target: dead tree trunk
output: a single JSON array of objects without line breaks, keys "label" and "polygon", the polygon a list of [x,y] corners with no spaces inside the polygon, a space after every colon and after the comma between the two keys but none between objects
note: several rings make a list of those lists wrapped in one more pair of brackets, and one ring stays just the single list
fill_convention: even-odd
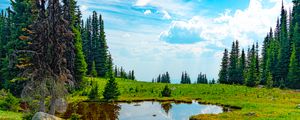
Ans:
[{"label": "dead tree trunk", "polygon": [[[65,85],[67,83],[72,84],[73,77],[71,73],[67,68],[68,62],[66,58],[66,52],[68,44],[73,41],[73,34],[69,26],[69,21],[65,20],[63,16],[62,7],[59,0],[35,0],[36,4],[39,14],[38,18],[31,27],[31,43],[28,48],[32,56],[30,61],[32,65],[27,68],[23,74],[24,77],[28,77],[30,80],[23,89],[22,93],[22,97],[26,100],[30,100],[34,99],[36,100],[40,100],[40,111],[44,111],[45,105],[45,97],[51,97],[50,104],[50,109],[49,113],[54,115],[55,111],[55,99],[61,98],[65,96],[67,92]],[[46,1],[47,2],[47,9],[45,6]]]}]

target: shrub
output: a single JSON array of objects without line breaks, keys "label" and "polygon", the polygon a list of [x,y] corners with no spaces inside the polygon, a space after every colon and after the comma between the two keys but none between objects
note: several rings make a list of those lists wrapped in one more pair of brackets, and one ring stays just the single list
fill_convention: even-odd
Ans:
[{"label": "shrub", "polygon": [[22,116],[22,118],[24,120],[32,120],[32,119],[34,115],[34,113],[30,112],[26,113]]},{"label": "shrub", "polygon": [[19,102],[18,98],[14,97],[10,92],[5,93],[7,94],[4,98],[4,99],[0,105],[1,109],[12,111],[16,112],[20,109]]},{"label": "shrub", "polygon": [[167,87],[169,86],[166,85],[161,93],[163,97],[171,97],[171,89]]},{"label": "shrub", "polygon": [[69,120],[80,120],[81,119],[81,115],[80,115],[76,113],[72,113],[71,118],[70,116]]},{"label": "shrub", "polygon": [[97,83],[93,83],[95,84],[92,83],[92,88],[91,89],[88,96],[90,100],[100,99],[98,98],[100,98],[99,91],[99,87]]}]

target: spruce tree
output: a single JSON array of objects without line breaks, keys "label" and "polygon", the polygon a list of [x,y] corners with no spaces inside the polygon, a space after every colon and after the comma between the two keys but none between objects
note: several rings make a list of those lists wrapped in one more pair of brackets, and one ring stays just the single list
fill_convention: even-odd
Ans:
[{"label": "spruce tree", "polygon": [[[1,32],[3,32],[4,38],[2,39],[4,50],[3,48],[2,55],[1,62],[2,66],[1,75],[5,81],[5,85],[6,89],[10,89],[10,93],[11,92],[15,95],[19,96],[21,93],[22,89],[24,85],[24,81],[23,80],[15,79],[19,77],[19,75],[25,70],[23,69],[29,65],[30,65],[29,60],[28,54],[22,53],[18,53],[15,51],[27,49],[28,46],[31,42],[28,36],[29,36],[29,25],[32,24],[37,14],[32,11],[36,11],[35,10],[31,1],[29,0],[14,0],[16,1],[11,1],[11,10],[9,7],[7,10],[7,16],[5,20],[4,18],[4,28],[1,28],[5,31],[0,31]],[[14,55],[15,56],[14,60],[9,59]],[[11,79],[18,80],[13,82],[12,83]]]},{"label": "spruce tree", "polygon": [[99,76],[104,76],[108,70],[110,68],[107,65],[108,60],[107,59],[108,54],[107,56],[108,49],[107,51],[108,47],[106,41],[106,37],[104,29],[104,23],[103,19],[101,15],[99,15],[99,27],[100,25],[99,30],[100,30],[99,37],[99,38],[97,42],[98,47],[96,51],[98,52],[95,54],[100,54],[97,56],[101,58],[97,58],[95,59],[99,59],[98,63],[100,67],[99,72]]},{"label": "spruce tree", "polygon": [[247,71],[247,78],[245,82],[246,82],[245,84],[250,87],[253,87],[257,85],[258,81],[258,79],[259,79],[257,75],[258,75],[256,68],[256,51],[254,43],[250,51],[250,60],[249,60],[250,62],[249,67]]},{"label": "spruce tree", "polygon": [[110,78],[109,79],[104,89],[103,96],[106,101],[112,100],[116,100],[120,94],[120,91],[119,93],[117,82],[116,82],[113,74],[113,70],[112,66],[113,66],[111,55],[108,55],[108,64],[106,65],[110,66],[107,68],[109,68],[107,74],[109,75],[106,75]]},{"label": "spruce tree", "polygon": [[[80,23],[81,19],[81,13],[79,9],[78,10],[77,2],[74,0],[65,0],[65,2],[70,2],[69,12],[70,16],[69,16],[70,18],[67,17],[71,23],[70,25],[74,34],[74,52],[75,56],[74,61],[74,75],[73,75],[75,78],[76,84],[75,84],[77,88],[78,88],[84,76],[86,75],[87,65],[83,51],[82,44],[82,36],[80,31],[81,29]],[[73,61],[69,61],[67,62],[71,62]],[[68,12],[67,10],[66,12]]]},{"label": "spruce tree", "polygon": [[279,31],[280,45],[279,62],[277,67],[278,71],[277,70],[278,77],[276,82],[275,80],[275,85],[279,87],[280,86],[286,86],[284,85],[287,79],[288,69],[290,61],[291,49],[290,45],[291,45],[290,41],[288,37],[287,22],[287,14],[286,9],[285,11],[283,4],[282,6],[281,12],[280,25],[280,33]]},{"label": "spruce tree", "polygon": [[239,60],[238,73],[238,84],[242,84],[240,85],[244,84],[244,75],[245,77],[244,73],[245,75],[246,65],[246,56],[243,48],[242,51],[241,56]]},{"label": "spruce tree", "polygon": [[239,46],[238,41],[234,42],[233,41],[232,48],[230,54],[229,62],[228,75],[228,80],[229,84],[235,84],[239,83],[239,72],[238,67],[239,51]]},{"label": "spruce tree", "polygon": [[229,59],[228,56],[228,52],[226,48],[224,51],[224,52],[221,65],[221,69],[219,73],[219,79],[218,81],[222,84],[227,84],[228,82],[228,63]]},{"label": "spruce tree", "polygon": [[290,88],[299,89],[300,87],[300,76],[299,78],[300,72],[300,32],[299,25],[297,22],[293,31],[294,32],[293,37],[293,49],[292,54],[290,60],[289,68],[288,79],[288,87]]}]

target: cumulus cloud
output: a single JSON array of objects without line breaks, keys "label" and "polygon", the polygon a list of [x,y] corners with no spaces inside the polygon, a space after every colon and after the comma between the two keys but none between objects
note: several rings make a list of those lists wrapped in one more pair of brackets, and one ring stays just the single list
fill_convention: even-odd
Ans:
[{"label": "cumulus cloud", "polygon": [[144,15],[148,15],[152,13],[152,11],[150,10],[146,10],[144,13]]},{"label": "cumulus cloud", "polygon": [[167,11],[165,10],[162,11],[163,15],[163,18],[166,19],[171,19],[171,17]]},{"label": "cumulus cloud", "polygon": [[[263,38],[268,32],[270,27],[275,26],[276,20],[279,15],[281,7],[281,0],[273,0],[267,1],[275,4],[269,8],[264,8],[262,5],[263,0],[250,0],[249,6],[244,10],[237,10],[233,12],[230,10],[226,10],[217,17],[211,18],[200,16],[193,16],[190,20],[184,21],[173,21],[168,30],[163,32],[162,33],[160,38],[165,41],[169,41],[169,39],[174,37],[179,33],[173,32],[179,29],[181,30],[181,33],[186,33],[183,31],[193,31],[199,33],[194,35],[195,39],[199,37],[205,40],[211,41],[215,43],[223,43],[218,45],[221,46],[230,43],[234,40],[239,40],[242,46],[245,47],[253,43],[254,42],[263,40]],[[286,3],[286,8],[290,7],[291,3],[284,2]],[[192,34],[186,34],[186,38],[187,37]]]},{"label": "cumulus cloud", "polygon": [[135,4],[137,6],[144,6],[148,4],[151,0],[137,0]]}]

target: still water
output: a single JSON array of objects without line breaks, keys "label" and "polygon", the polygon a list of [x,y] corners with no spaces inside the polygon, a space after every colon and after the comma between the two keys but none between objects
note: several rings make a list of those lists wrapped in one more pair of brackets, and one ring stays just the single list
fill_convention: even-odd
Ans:
[{"label": "still water", "polygon": [[191,103],[185,103],[163,102],[158,102],[144,101],[146,102],[130,103],[106,103],[86,102],[82,102],[75,105],[69,105],[67,112],[63,115],[65,119],[66,118],[70,118],[71,114],[76,113],[81,115],[81,119],[90,120],[117,120],[115,119],[124,120],[188,120],[190,116],[200,114],[217,114],[223,112],[223,108],[219,106],[213,105],[208,105],[198,104],[198,102],[194,101]]}]

